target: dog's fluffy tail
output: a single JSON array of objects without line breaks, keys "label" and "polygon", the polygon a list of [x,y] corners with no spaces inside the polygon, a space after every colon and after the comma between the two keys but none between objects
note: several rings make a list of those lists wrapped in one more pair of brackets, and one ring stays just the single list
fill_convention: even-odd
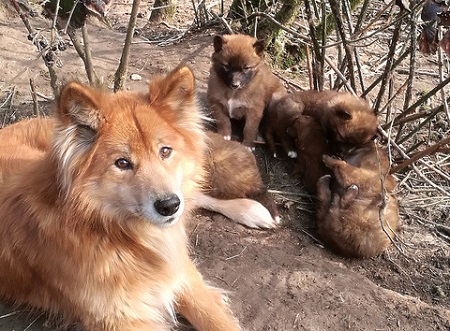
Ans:
[{"label": "dog's fluffy tail", "polygon": [[227,217],[236,222],[251,228],[275,228],[279,222],[279,218],[278,216],[274,219],[267,208],[257,201],[245,198],[231,199],[217,199],[202,193],[200,193],[196,200],[196,207],[202,208],[219,213]]}]

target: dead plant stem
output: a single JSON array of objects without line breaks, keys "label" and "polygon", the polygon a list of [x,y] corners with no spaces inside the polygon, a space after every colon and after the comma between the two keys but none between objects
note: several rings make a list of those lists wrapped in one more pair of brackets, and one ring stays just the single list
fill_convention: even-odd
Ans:
[{"label": "dead plant stem", "polygon": [[127,32],[120,62],[115,74],[114,83],[114,91],[123,90],[128,67],[129,58],[131,46],[136,24],[137,15],[139,11],[140,0],[133,0],[132,8]]}]

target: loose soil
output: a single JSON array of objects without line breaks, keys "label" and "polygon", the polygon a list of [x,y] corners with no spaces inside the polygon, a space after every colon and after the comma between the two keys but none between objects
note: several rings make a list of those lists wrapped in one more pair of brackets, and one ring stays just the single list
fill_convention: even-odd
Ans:
[{"label": "loose soil", "polygon": [[[274,194],[283,218],[282,224],[275,230],[265,231],[251,230],[231,222],[224,217],[204,212],[194,217],[189,226],[193,257],[204,276],[210,283],[228,291],[231,308],[246,330],[450,330],[450,263],[449,244],[439,238],[436,233],[420,224],[402,210],[401,214],[402,224],[400,234],[407,257],[392,247],[379,257],[362,260],[341,258],[323,247],[314,237],[314,199],[306,194],[298,180],[289,177],[291,165],[287,159],[273,159],[261,144],[256,152],[262,173],[271,189],[283,192]],[[3,1],[0,5],[0,80],[1,124],[5,125],[25,117],[34,115],[29,83],[31,77],[39,94],[40,113],[48,113],[51,106],[42,96],[52,97],[47,71],[34,47],[27,39],[26,29],[21,21]],[[142,81],[127,80],[126,89],[144,90],[151,76],[166,72],[181,63],[187,63],[195,71],[200,101],[204,98],[212,50],[211,36],[221,31],[216,28],[187,31],[176,43],[170,42],[162,47],[147,41],[164,40],[181,36],[181,32],[162,24],[146,25],[146,8],[142,7],[142,16],[138,21],[139,34],[132,47],[129,74],[140,74]],[[111,19],[113,29],[108,29],[96,21],[88,25],[95,67],[107,87],[111,89],[114,74],[120,57],[130,6],[118,5],[113,8]],[[53,324],[43,316],[2,306],[0,310],[0,331],[25,330],[33,331],[54,329]],[[86,81],[82,62],[75,54],[72,46],[61,54],[60,76],[67,80],[75,79]],[[177,15],[182,19],[172,24],[183,30],[192,16],[180,7]],[[448,224],[448,213],[435,214],[431,207],[421,215],[430,220],[441,218]],[[44,28],[49,23],[38,17],[31,19],[33,26]],[[308,82],[300,74],[296,79],[297,84],[306,87]],[[6,100],[14,92],[12,105]],[[180,330],[188,330],[187,326],[180,325]],[[403,195],[398,195],[402,206]]]}]

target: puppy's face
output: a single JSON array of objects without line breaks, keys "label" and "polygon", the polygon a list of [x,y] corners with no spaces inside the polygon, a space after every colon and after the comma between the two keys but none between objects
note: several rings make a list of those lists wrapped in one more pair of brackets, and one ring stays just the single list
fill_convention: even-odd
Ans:
[{"label": "puppy's face", "polygon": [[329,109],[326,130],[327,137],[333,144],[333,148],[337,154],[343,153],[351,147],[363,145],[373,140],[376,136],[376,132],[378,123],[377,118],[367,102],[362,99],[354,97],[348,94],[340,94],[331,100],[328,104]]},{"label": "puppy's face", "polygon": [[213,67],[217,74],[227,87],[234,90],[241,89],[248,85],[257,72],[259,64],[262,62],[262,54],[264,50],[264,42],[246,35],[225,35],[214,37],[214,47],[215,51],[212,56]]}]

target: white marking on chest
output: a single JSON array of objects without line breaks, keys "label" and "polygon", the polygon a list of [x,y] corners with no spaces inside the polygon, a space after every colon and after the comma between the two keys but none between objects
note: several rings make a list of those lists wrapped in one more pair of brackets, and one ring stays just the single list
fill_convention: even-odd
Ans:
[{"label": "white marking on chest", "polygon": [[234,109],[236,109],[241,106],[244,105],[240,100],[236,99],[229,99],[228,102],[228,109],[229,117],[231,118],[235,118],[233,112]]}]

